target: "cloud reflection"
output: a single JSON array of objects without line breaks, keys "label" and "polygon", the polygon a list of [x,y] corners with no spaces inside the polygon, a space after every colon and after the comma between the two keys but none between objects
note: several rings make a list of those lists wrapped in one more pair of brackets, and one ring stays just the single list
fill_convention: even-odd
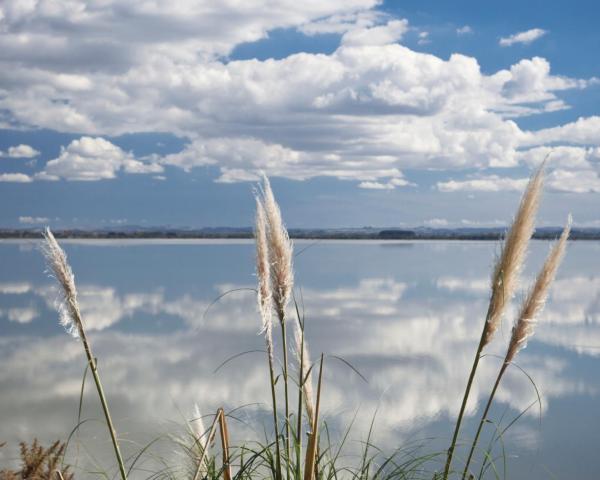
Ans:
[{"label": "cloud reflection", "polygon": [[[487,305],[488,272],[460,277],[448,267],[429,276],[425,287],[423,281],[407,277],[371,276],[324,287],[310,282],[301,289],[308,337],[314,359],[320,351],[345,358],[363,373],[370,383],[366,383],[333,357],[327,360],[322,411],[332,426],[345,424],[359,407],[355,438],[364,436],[374,411],[379,407],[378,439],[394,444],[414,437],[415,433],[454,417],[461,398]],[[82,313],[89,330],[119,431],[127,438],[139,441],[172,428],[170,420],[182,421],[176,407],[186,411],[197,401],[206,414],[221,406],[230,408],[259,403],[245,410],[250,417],[263,415],[269,404],[268,377],[263,353],[248,354],[213,372],[224,359],[241,352],[263,349],[254,294],[245,290],[224,297],[204,314],[214,297],[226,291],[253,286],[234,282],[214,285],[213,295],[203,298],[189,290],[173,296],[162,286],[143,292],[128,291],[123,287],[86,284],[79,285]],[[6,439],[14,446],[18,440],[36,435],[47,440],[60,436],[64,438],[75,423],[85,357],[78,342],[61,333],[57,324],[55,336],[22,335],[0,336],[0,403]],[[574,372],[571,353],[593,357],[600,353],[593,345],[600,345],[600,275],[564,272],[556,282],[534,340],[520,358],[520,365],[531,375],[541,393],[543,414],[554,400],[571,395],[599,395],[600,383],[582,372]],[[527,408],[536,397],[530,381],[516,369],[510,369],[497,395],[498,403],[515,413]],[[500,361],[490,355],[483,360],[467,411],[470,417],[488,394]],[[51,310],[56,294],[46,285],[13,282],[0,285],[0,294],[24,296],[25,300],[39,299]],[[535,448],[540,436],[526,419],[512,435],[522,448]],[[99,430],[86,426],[82,433],[94,434],[91,442],[110,465],[110,449]],[[56,315],[50,311],[25,314],[26,307],[9,307],[21,311],[21,321],[34,325]],[[504,328],[489,352],[503,354],[510,327],[506,320]],[[96,400],[90,387],[85,397],[84,416],[97,416]],[[120,326],[125,319],[155,320],[134,333]],[[237,423],[233,429],[240,436],[247,434],[247,427]],[[6,461],[10,450],[0,451],[0,461]],[[1,313],[10,320],[10,308],[3,308]],[[152,330],[157,321],[163,326],[157,331]],[[538,410],[530,409],[529,416],[534,417]]]}]

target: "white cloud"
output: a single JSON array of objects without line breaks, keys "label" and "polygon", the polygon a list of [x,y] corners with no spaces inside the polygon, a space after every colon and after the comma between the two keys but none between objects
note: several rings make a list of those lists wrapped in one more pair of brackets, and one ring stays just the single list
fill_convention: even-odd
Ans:
[{"label": "white cloud", "polygon": [[31,321],[39,316],[39,312],[34,308],[29,307],[25,308],[11,308],[6,311],[6,316],[8,319],[10,321],[22,324],[30,323]]},{"label": "white cloud", "polygon": [[[568,133],[548,130],[523,131],[511,118],[568,108],[557,92],[588,87],[592,81],[552,75],[548,61],[535,57],[489,75],[481,72],[477,59],[456,53],[447,59],[413,51],[397,43],[408,29],[408,22],[373,9],[377,1],[285,2],[267,16],[256,14],[266,7],[261,0],[229,5],[132,2],[126,6],[127,15],[118,15],[115,1],[98,1],[71,9],[61,6],[38,8],[11,0],[5,3],[0,47],[0,108],[14,122],[68,132],[80,132],[97,137],[93,148],[83,148],[75,141],[34,178],[43,179],[99,180],[114,178],[120,172],[158,174],[165,163],[187,169],[212,164],[220,170],[219,182],[254,181],[257,170],[299,180],[323,175],[356,181],[364,188],[392,188],[389,178],[400,178],[404,169],[452,169],[518,166],[521,148],[554,142],[571,143]],[[341,45],[331,54],[297,53],[280,59],[229,61],[221,60],[238,44],[264,38],[272,28],[295,28],[309,35],[332,33],[341,35]],[[137,159],[117,147],[100,147],[102,136],[158,131],[173,133],[190,141],[181,153],[164,158]],[[32,181],[28,174],[1,174],[0,181]],[[593,118],[580,120],[593,130]],[[597,133],[588,133],[598,145]]]},{"label": "white cloud", "polygon": [[449,223],[447,219],[437,218],[432,218],[434,219],[424,220],[423,224],[429,227],[438,228],[448,227]]},{"label": "white cloud", "polygon": [[92,181],[115,178],[117,173],[122,170],[128,173],[159,173],[163,170],[160,165],[140,162],[134,158],[132,154],[124,151],[117,146],[102,138],[84,137],[77,140],[73,140],[68,146],[61,149],[61,154],[56,158],[47,162],[44,170],[36,174],[36,178],[44,180],[56,180],[61,179],[83,181]]},{"label": "white cloud", "polygon": [[547,31],[539,28],[535,28],[526,31],[517,33],[506,37],[502,37],[499,41],[499,45],[504,46],[511,46],[518,43],[525,44],[529,44],[543,36],[548,33]]},{"label": "white cloud", "polygon": [[26,224],[46,224],[50,221],[48,217],[40,217],[24,216],[20,216],[18,220],[19,220],[19,223]]},{"label": "white cloud", "polygon": [[8,151],[6,156],[12,158],[32,158],[37,156],[41,153],[32,147],[24,144],[19,144],[21,145],[13,146],[9,147]]},{"label": "white cloud", "polygon": [[400,20],[390,20],[387,24],[368,27],[351,29],[342,36],[341,43],[347,46],[387,45],[399,41],[408,30],[408,21],[404,19]]},{"label": "white cloud", "polygon": [[527,186],[528,178],[521,178],[517,179],[502,177],[495,175],[482,176],[465,180],[452,180],[436,183],[437,189],[443,192],[474,191],[494,192],[510,190],[521,191]]},{"label": "white cloud", "polygon": [[571,146],[563,146],[551,147],[541,146],[519,151],[516,156],[519,161],[532,167],[538,166],[545,159],[548,166],[559,167],[570,169],[589,169],[593,163],[597,163],[600,159],[600,147],[588,147],[590,148]]},{"label": "white cloud", "polygon": [[23,294],[27,293],[33,289],[32,285],[26,282],[10,282],[6,283],[0,283],[0,294]]},{"label": "white cloud", "polygon": [[547,185],[553,190],[558,191],[576,193],[600,193],[600,178],[596,170],[580,170],[572,171],[556,169],[548,174]]},{"label": "white cloud", "polygon": [[561,126],[542,129],[528,134],[523,143],[526,145],[540,145],[546,143],[562,142],[576,144],[600,146],[600,116],[592,116],[590,117],[580,117],[575,122],[571,122]]},{"label": "white cloud", "polygon": [[420,45],[424,45],[430,43],[429,34],[429,32],[425,31],[420,31],[418,35],[418,42],[416,42]]},{"label": "white cloud", "polygon": [[29,183],[33,181],[31,177],[26,174],[20,173],[2,173],[0,176],[0,182],[23,183]]},{"label": "white cloud", "polygon": [[457,35],[461,36],[462,35],[472,34],[473,33],[473,29],[469,25],[465,25],[462,27],[460,27],[456,29],[456,31]]},{"label": "white cloud", "polygon": [[386,182],[363,181],[359,184],[359,188],[367,189],[384,190],[392,190],[397,187],[410,186],[415,186],[415,184],[410,182],[404,178],[400,172],[398,172],[398,176],[390,179]]},{"label": "white cloud", "polygon": [[297,29],[306,35],[312,36],[322,34],[343,34],[351,30],[359,28],[368,28],[382,23],[388,16],[382,12],[371,10],[349,13],[332,15],[300,26]]}]

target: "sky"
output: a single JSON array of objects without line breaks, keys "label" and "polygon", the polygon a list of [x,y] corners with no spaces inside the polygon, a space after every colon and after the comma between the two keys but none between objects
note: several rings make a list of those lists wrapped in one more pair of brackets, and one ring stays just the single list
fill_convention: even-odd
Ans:
[{"label": "sky", "polygon": [[562,225],[571,211],[576,226],[600,226],[600,66],[596,57],[600,50],[599,3],[591,0],[479,2],[475,1],[279,0],[213,1],[207,0],[4,0],[0,5],[0,227],[114,227],[127,225],[192,227],[251,226],[254,214],[253,191],[262,172],[269,176],[289,227],[470,227],[507,225],[530,174],[547,157],[547,181],[539,225]]}]

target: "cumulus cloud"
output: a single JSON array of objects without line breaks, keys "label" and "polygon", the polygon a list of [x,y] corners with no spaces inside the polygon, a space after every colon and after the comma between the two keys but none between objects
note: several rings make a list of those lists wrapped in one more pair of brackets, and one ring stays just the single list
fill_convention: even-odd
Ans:
[{"label": "cumulus cloud", "polygon": [[513,34],[507,37],[502,37],[499,41],[499,45],[504,47],[509,46],[516,44],[529,44],[543,36],[548,33],[546,30],[539,28],[534,28],[526,31]]},{"label": "cumulus cloud", "polygon": [[50,221],[48,217],[43,217],[23,216],[18,217],[19,223],[26,224],[46,224]]},{"label": "cumulus cloud", "polygon": [[29,175],[21,173],[2,173],[0,176],[0,182],[19,183],[29,183],[33,181],[33,179]]},{"label": "cumulus cloud", "polygon": [[462,35],[466,35],[474,33],[473,32],[473,28],[468,25],[464,25],[464,26],[457,28],[456,31],[457,35],[461,36]]},{"label": "cumulus cloud", "polygon": [[333,15],[304,24],[298,27],[298,30],[306,35],[311,36],[322,34],[343,34],[351,30],[357,29],[368,28],[384,22],[384,20],[390,18],[382,12],[373,10],[360,11]]},{"label": "cumulus cloud", "polygon": [[420,45],[424,45],[430,43],[431,41],[429,37],[429,32],[425,31],[421,31],[418,35],[418,42],[416,42]]},{"label": "cumulus cloud", "polygon": [[359,184],[359,188],[367,189],[382,190],[392,190],[400,186],[414,186],[415,184],[410,182],[404,178],[400,172],[398,172],[398,177],[392,178],[386,182],[364,181]]},{"label": "cumulus cloud", "polygon": [[15,146],[10,146],[6,154],[0,152],[0,156],[5,156],[11,158],[32,158],[37,156],[41,153],[29,145],[22,144]]},{"label": "cumulus cloud", "polygon": [[434,228],[441,228],[446,227],[450,224],[449,223],[447,219],[439,218],[434,218],[423,221],[425,222],[422,223],[426,226]]},{"label": "cumulus cloud", "polygon": [[[362,188],[389,189],[400,185],[403,169],[455,169],[517,166],[523,148],[588,140],[586,147],[600,145],[593,116],[569,130],[568,125],[535,131],[522,130],[511,118],[569,108],[557,94],[566,90],[585,88],[595,81],[554,75],[547,60],[535,57],[490,74],[482,73],[476,58],[454,53],[447,59],[414,51],[398,43],[409,28],[408,22],[372,8],[379,2],[366,0],[296,3],[286,2],[266,16],[256,13],[267,7],[262,0],[229,5],[132,2],[117,9],[114,0],[95,2],[73,9],[55,5],[40,7],[9,0],[2,7],[0,56],[0,108],[13,123],[89,135],[70,144],[34,178],[39,179],[98,180],[115,178],[118,172],[160,174],[164,164],[188,169],[210,164],[220,170],[218,182],[254,181],[257,171],[300,180],[321,176],[355,180]],[[279,59],[229,61],[223,58],[237,45],[265,37],[272,28],[295,28],[307,35],[339,34],[340,46],[329,54],[298,53]],[[157,131],[173,133],[189,140],[182,152],[162,158],[137,159],[102,138],[128,133]],[[23,173],[3,173],[0,181],[29,182],[33,178]],[[573,128],[582,132],[570,139]],[[469,33],[466,25],[458,33]]]},{"label": "cumulus cloud", "polygon": [[26,282],[9,282],[5,283],[0,283],[0,294],[8,294],[19,295],[27,293],[33,289],[33,287],[30,283]]},{"label": "cumulus cloud", "polygon": [[575,193],[600,193],[600,178],[596,170],[582,170],[572,171],[560,169],[556,169],[549,173],[547,182],[549,187],[556,191]]},{"label": "cumulus cloud", "polygon": [[23,324],[30,323],[31,321],[39,316],[39,312],[35,308],[31,307],[27,307],[25,308],[11,308],[6,311],[5,314],[9,321],[18,323]]},{"label": "cumulus cloud", "polygon": [[44,180],[56,180],[63,179],[75,181],[91,181],[115,178],[117,173],[122,170],[128,173],[159,173],[163,171],[162,167],[157,164],[144,163],[135,159],[132,154],[124,151],[110,142],[100,137],[94,138],[85,136],[73,141],[67,146],[62,148],[59,157],[48,161],[43,171],[36,174],[36,178]]},{"label": "cumulus cloud", "polygon": [[530,132],[522,142],[526,145],[540,145],[546,143],[551,143],[562,142],[574,144],[589,145],[600,146],[600,116],[593,116],[589,117],[579,117],[576,121],[565,124],[561,126],[542,129],[534,132]]},{"label": "cumulus cloud", "polygon": [[438,182],[436,185],[438,190],[442,192],[473,191],[495,192],[508,190],[521,191],[527,186],[528,178],[522,178],[512,179],[514,178],[501,177],[497,175],[484,175],[477,177],[464,180],[451,180],[443,182]]},{"label": "cumulus cloud", "polygon": [[385,45],[393,43],[401,39],[404,34],[408,31],[408,21],[404,19],[400,20],[392,20],[385,24],[362,28],[354,28],[345,33],[342,37],[341,43],[348,46],[375,45]]}]

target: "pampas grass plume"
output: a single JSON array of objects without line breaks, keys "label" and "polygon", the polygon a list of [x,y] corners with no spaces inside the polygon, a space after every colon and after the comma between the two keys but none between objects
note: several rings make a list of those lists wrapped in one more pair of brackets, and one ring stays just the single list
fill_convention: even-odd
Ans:
[{"label": "pampas grass plume", "polygon": [[268,224],[268,239],[273,301],[280,320],[283,321],[285,314],[285,309],[290,299],[293,286],[293,248],[287,231],[283,223],[280,209],[274,197],[268,178],[263,175],[263,185],[262,189],[263,199],[263,205]]},{"label": "pampas grass plume", "polygon": [[491,341],[501,322],[502,316],[507,304],[513,296],[518,284],[518,279],[527,251],[529,241],[534,231],[536,214],[539,206],[544,179],[544,164],[542,164],[529,182],[512,225],[505,239],[500,256],[495,266],[492,277],[492,291],[483,339],[483,347]]},{"label": "pampas grass plume", "polygon": [[60,324],[75,338],[79,337],[82,328],[81,317],[77,297],[77,291],[73,273],[68,263],[66,254],[60,246],[49,228],[46,228],[43,234],[45,240],[42,249],[49,270],[52,276],[56,279],[60,286],[61,301],[58,308],[60,319]]},{"label": "pampas grass plume", "polygon": [[567,242],[570,232],[572,220],[570,214],[567,223],[562,233],[560,238],[552,248],[546,260],[533,285],[523,303],[516,323],[513,328],[505,361],[509,363],[513,360],[520,350],[526,347],[528,339],[533,335],[538,315],[544,308],[547,298],[549,288],[554,279],[555,275],[565,253]]}]

